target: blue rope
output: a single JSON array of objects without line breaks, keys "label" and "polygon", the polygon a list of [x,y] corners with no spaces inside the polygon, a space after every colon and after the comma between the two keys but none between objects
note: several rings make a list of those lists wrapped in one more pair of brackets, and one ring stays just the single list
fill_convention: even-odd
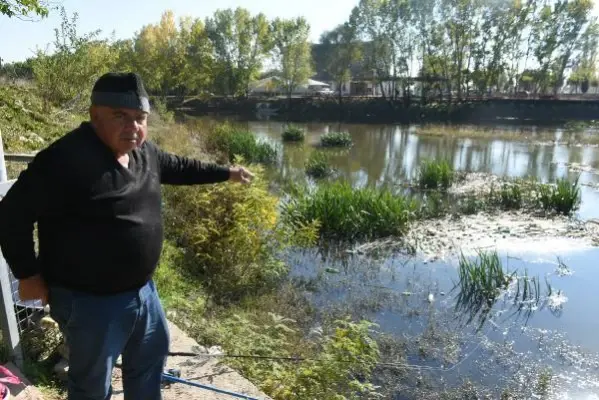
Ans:
[{"label": "blue rope", "polygon": [[260,400],[260,399],[248,396],[242,394],[221,389],[214,387],[214,386],[202,384],[179,378],[173,375],[167,373],[163,373],[162,376],[165,381],[170,382],[175,382],[184,384],[204,389],[213,391],[218,393],[225,394],[238,398],[249,400]]}]

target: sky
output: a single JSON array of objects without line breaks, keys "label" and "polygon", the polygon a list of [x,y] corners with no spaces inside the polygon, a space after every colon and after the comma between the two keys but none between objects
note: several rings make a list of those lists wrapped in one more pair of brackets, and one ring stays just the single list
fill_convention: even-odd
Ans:
[{"label": "sky", "polygon": [[[311,25],[311,40],[317,42],[322,33],[346,21],[354,7],[360,0],[219,0],[211,1],[199,0],[52,0],[52,4],[62,4],[69,15],[76,11],[79,15],[78,33],[81,34],[101,29],[103,36],[107,37],[114,31],[117,39],[130,38],[146,24],[157,23],[166,9],[172,10],[176,17],[189,16],[202,19],[213,14],[216,9],[235,8],[239,6],[246,8],[253,13],[263,12],[268,18],[280,17],[285,18],[304,16]],[[35,22],[23,21],[14,18],[0,17],[0,56],[4,62],[22,61],[33,55],[37,48],[43,49],[54,40],[54,29],[60,26],[60,14],[55,10],[49,17]],[[599,16],[599,1],[595,1],[594,14]]]},{"label": "sky", "polygon": [[[52,0],[53,3],[62,4],[70,17],[75,12],[79,14],[78,33],[81,34],[101,29],[102,36],[109,37],[114,30],[116,39],[130,38],[145,25],[158,22],[163,12],[168,9],[172,10],[177,18],[184,16],[190,16],[203,19],[212,15],[215,10],[242,7],[248,9],[253,14],[262,12],[269,18],[288,18],[304,16],[311,25],[311,40],[317,42],[322,32],[329,30],[346,21],[358,0],[217,0],[213,1],[197,0]],[[48,18],[31,22],[0,16],[0,56],[4,62],[23,61],[34,54],[37,48],[43,49],[54,40],[54,29],[60,26],[61,19],[58,11],[54,11]]]}]

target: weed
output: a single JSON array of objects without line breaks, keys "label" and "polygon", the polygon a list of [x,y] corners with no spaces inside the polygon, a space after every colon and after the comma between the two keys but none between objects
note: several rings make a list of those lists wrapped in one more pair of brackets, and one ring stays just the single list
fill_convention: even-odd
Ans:
[{"label": "weed", "polygon": [[305,189],[297,191],[283,206],[283,217],[292,224],[316,221],[320,223],[320,238],[330,238],[343,240],[372,239],[393,236],[402,236],[417,210],[416,202],[406,197],[393,194],[388,189],[361,188],[357,189],[345,182],[336,182],[320,185],[311,192]]},{"label": "weed", "polygon": [[314,178],[323,178],[331,175],[334,173],[334,169],[330,166],[330,162],[328,157],[325,153],[321,152],[313,152],[310,156],[305,165],[306,173],[310,176]]},{"label": "weed", "polygon": [[304,140],[305,139],[305,135],[304,131],[300,128],[295,126],[290,126],[283,132],[282,136],[282,140],[286,142],[299,142]]},{"label": "weed", "polygon": [[450,187],[454,180],[455,174],[453,169],[447,161],[443,160],[441,161],[425,161],[421,163],[418,172],[418,183],[421,188],[428,189],[446,189]]},{"label": "weed", "polygon": [[538,193],[538,200],[540,207],[546,210],[551,210],[559,214],[569,215],[579,207],[581,199],[581,195],[578,177],[572,184],[569,180],[563,178],[558,180],[556,185],[539,184],[537,189]]},{"label": "weed", "polygon": [[277,155],[277,151],[271,144],[258,140],[252,132],[234,128],[228,124],[223,124],[216,127],[209,132],[206,138],[206,145],[209,151],[215,151],[222,152],[227,158],[229,162],[233,162],[236,157],[241,157],[246,161],[252,163],[259,163],[270,164],[276,161]]},{"label": "weed", "polygon": [[321,145],[324,147],[348,147],[352,145],[353,141],[351,135],[347,132],[329,132],[321,136]]},{"label": "weed", "polygon": [[499,191],[499,203],[502,208],[507,210],[518,209],[522,208],[523,200],[522,195],[522,191],[520,186],[516,184],[511,185],[507,184],[504,184]]}]

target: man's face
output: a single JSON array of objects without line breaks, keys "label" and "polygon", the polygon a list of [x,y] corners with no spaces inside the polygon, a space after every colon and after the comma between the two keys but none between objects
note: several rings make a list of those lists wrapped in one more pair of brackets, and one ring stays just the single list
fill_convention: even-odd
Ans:
[{"label": "man's face", "polygon": [[98,135],[105,144],[112,149],[116,156],[120,156],[125,154],[139,146],[146,140],[147,134],[147,113],[139,110],[124,108],[114,108],[102,106],[92,106],[90,110],[91,119],[96,129]]}]

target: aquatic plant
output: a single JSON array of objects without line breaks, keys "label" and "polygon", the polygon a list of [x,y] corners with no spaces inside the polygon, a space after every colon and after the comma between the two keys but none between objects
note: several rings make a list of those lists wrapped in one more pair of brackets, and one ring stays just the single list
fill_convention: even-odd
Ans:
[{"label": "aquatic plant", "polygon": [[538,186],[538,201],[541,207],[545,210],[551,210],[559,214],[569,215],[579,207],[581,199],[581,195],[578,177],[573,183],[564,178],[557,180],[556,185],[540,184]]},{"label": "aquatic plant", "polygon": [[329,132],[321,136],[321,145],[324,147],[347,147],[352,145],[353,141],[351,135],[347,132]]},{"label": "aquatic plant", "polygon": [[299,142],[304,140],[305,139],[305,135],[304,131],[300,128],[295,126],[289,126],[282,134],[282,140],[285,142]]},{"label": "aquatic plant", "polygon": [[509,210],[518,209],[522,208],[523,202],[522,190],[520,185],[516,184],[503,184],[499,190],[496,200],[500,206],[504,209]]},{"label": "aquatic plant", "polygon": [[235,128],[228,124],[222,124],[214,127],[206,136],[204,140],[209,151],[217,151],[223,153],[227,158],[229,162],[233,162],[236,157],[242,157],[246,162],[255,163],[271,164],[276,161],[277,151],[271,144],[263,141],[259,141],[252,132]]},{"label": "aquatic plant", "polygon": [[434,160],[430,161],[426,160],[420,164],[417,174],[417,180],[420,187],[426,189],[446,189],[450,187],[453,182],[455,177],[455,173],[452,166],[445,160],[438,161]]},{"label": "aquatic plant", "polygon": [[282,206],[283,219],[292,224],[300,223],[305,224],[317,220],[320,224],[320,237],[343,240],[372,239],[394,236],[402,236],[417,210],[417,205],[415,201],[404,196],[396,195],[384,188],[353,188],[348,182],[334,182],[320,185],[312,190],[300,189],[291,194],[290,198]]},{"label": "aquatic plant", "polygon": [[314,178],[323,178],[332,175],[334,171],[334,167],[331,167],[330,162],[328,157],[325,153],[321,152],[313,152],[309,157],[305,164],[306,173],[310,176]]}]

